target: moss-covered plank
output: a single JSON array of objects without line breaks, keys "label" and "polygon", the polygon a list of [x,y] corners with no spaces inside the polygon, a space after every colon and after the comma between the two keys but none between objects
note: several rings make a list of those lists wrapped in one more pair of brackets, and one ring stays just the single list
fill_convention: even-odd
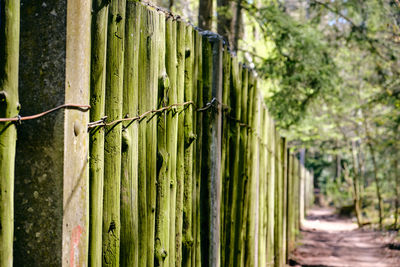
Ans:
[{"label": "moss-covered plank", "polygon": [[[20,17],[20,0],[2,0],[0,14],[1,21],[0,26],[0,54],[2,58],[0,62],[0,118],[9,118],[17,116],[19,111],[18,88],[19,45]],[[0,266],[11,267],[13,264],[13,249],[14,215],[14,179],[16,142],[17,134],[15,124],[8,122],[0,122]]]},{"label": "moss-covered plank", "polygon": [[[120,262],[121,266],[138,266],[138,242],[139,238],[138,225],[139,218],[138,209],[138,121],[132,122],[128,121],[123,123],[122,136],[121,197],[121,221]],[[130,117],[137,116],[139,103],[138,80],[138,67],[140,30],[141,9],[136,1],[127,1],[126,12],[125,44],[124,65],[123,105],[123,117]]]},{"label": "moss-covered plank", "polygon": [[[104,187],[103,210],[103,266],[119,266],[120,244],[120,192],[121,162],[122,124],[107,126],[105,132],[104,157]],[[106,83],[106,92],[105,111],[107,115],[107,119],[111,121],[122,118],[123,80],[123,74],[125,30],[125,17],[126,1],[122,0],[114,0],[110,2],[108,17],[107,42]]]}]

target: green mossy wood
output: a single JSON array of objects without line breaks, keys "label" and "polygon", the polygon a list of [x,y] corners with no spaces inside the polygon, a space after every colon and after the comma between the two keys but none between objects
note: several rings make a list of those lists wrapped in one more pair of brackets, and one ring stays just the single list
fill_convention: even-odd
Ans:
[{"label": "green mossy wood", "polygon": [[[119,266],[120,246],[120,200],[121,162],[122,124],[105,127],[104,157],[104,187],[103,210],[103,266]],[[123,81],[124,51],[125,16],[126,2],[123,0],[114,0],[110,3],[108,15],[107,46],[106,71],[106,90],[105,111],[107,115],[107,119],[111,121],[122,118]]]},{"label": "green mossy wood", "polygon": [[[170,200],[169,213],[170,217],[169,240],[169,255],[167,259],[169,262],[169,266],[175,266],[175,219],[176,210],[175,212],[176,202],[176,180],[177,150],[178,118],[177,112],[175,108],[172,109],[167,112],[167,149],[169,156],[169,163],[168,176],[170,180]],[[168,92],[168,106],[177,102],[177,70],[176,47],[176,30],[177,24],[175,20],[172,16],[168,16],[166,20],[166,68],[170,83],[170,88]]]},{"label": "green mossy wood", "polygon": [[[194,181],[193,168],[194,141],[195,139],[193,118],[194,114],[194,106],[190,105],[185,107],[184,114],[184,179],[183,202],[183,214],[182,237],[182,266],[191,266],[191,257],[193,249],[193,219],[194,215],[193,210],[193,185]],[[193,75],[194,53],[194,38],[193,34],[194,30],[190,26],[186,25],[185,36],[185,63],[184,86],[184,102],[194,101],[193,95]]]},{"label": "green mossy wood", "polygon": [[[176,209],[175,232],[175,262],[176,266],[181,266],[182,260],[182,236],[183,214],[183,202],[184,180],[184,112],[182,108],[178,108],[178,135],[177,139],[178,143],[177,145],[176,188]],[[178,19],[177,24],[176,46],[177,44],[177,81],[176,85],[177,93],[177,103],[184,103],[184,98],[185,58],[185,36],[186,26],[184,22]]]},{"label": "green mossy wood", "polygon": [[[90,131],[90,160],[89,164],[90,194],[90,204],[89,255],[89,264],[92,266],[101,266],[102,260],[102,233],[103,211],[103,196],[104,174],[104,128],[98,127]],[[91,82],[90,103],[91,107],[90,114],[90,121],[97,121],[102,119],[105,115],[105,94],[106,72],[107,25],[108,13],[108,5],[103,5],[103,0],[97,0],[92,3],[93,12],[92,19],[92,46],[90,84]]]},{"label": "green mossy wood", "polygon": [[[1,0],[0,21],[0,118],[11,118],[17,116],[20,108],[18,97],[19,36],[20,24],[20,0]],[[0,122],[0,266],[9,267],[13,266],[13,244],[14,222],[14,166],[17,133],[15,124],[11,122]]]},{"label": "green mossy wood", "polygon": [[[157,139],[157,115],[152,115],[144,119],[142,123],[147,124],[146,129],[146,180],[147,202],[147,263],[149,267],[154,266],[154,253],[155,231],[155,220],[156,198],[156,183]],[[145,77],[146,82],[145,91],[142,91],[146,98],[148,110],[154,110],[157,108],[158,94],[158,86],[159,74],[158,70],[159,66],[159,53],[161,45],[159,41],[159,14],[152,8],[148,8],[147,13],[148,30],[148,35],[146,39],[147,58],[148,62]]]},{"label": "green mossy wood", "polygon": [[[121,189],[121,223],[120,262],[121,266],[137,266],[139,257],[138,250],[138,242],[139,238],[138,225],[139,221],[138,204],[138,121],[132,122],[128,121],[123,123],[122,130]],[[138,73],[137,69],[139,57],[139,46],[141,14],[142,9],[138,7],[138,3],[134,1],[127,1],[126,12],[125,41],[124,70],[123,101],[123,109],[122,111],[123,117],[132,117],[138,115],[139,98],[138,83]]]},{"label": "green mossy wood", "polygon": [[[193,226],[194,240],[192,258],[192,266],[201,266],[201,242],[200,231],[201,227],[200,220],[200,195],[201,175],[202,153],[202,139],[203,133],[202,129],[203,121],[203,112],[195,112],[195,124],[194,122],[195,127],[196,139],[193,166],[194,179],[193,190],[193,201],[194,215]],[[202,107],[204,103],[203,100],[203,68],[202,70],[203,59],[202,52],[203,54],[202,45],[203,39],[201,35],[198,31],[195,31],[194,38],[194,52],[195,62],[193,72],[194,83],[193,98],[195,101],[197,107]]]},{"label": "green mossy wood", "polygon": [[[155,234],[155,266],[168,266],[169,248],[169,208],[170,202],[169,179],[168,175],[169,159],[167,148],[167,113],[169,112],[165,111],[157,117],[157,180],[156,201]],[[158,96],[158,108],[166,107],[168,103],[168,93],[170,89],[169,79],[166,72],[165,61],[165,54],[166,44],[165,46],[166,37],[165,32],[166,32],[164,15],[160,13],[159,28],[160,33],[159,42],[159,73]]]}]

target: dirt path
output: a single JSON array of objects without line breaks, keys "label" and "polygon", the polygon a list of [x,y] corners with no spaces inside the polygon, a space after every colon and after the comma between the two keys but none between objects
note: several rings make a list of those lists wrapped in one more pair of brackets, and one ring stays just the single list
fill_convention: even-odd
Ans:
[{"label": "dirt path", "polygon": [[395,233],[384,233],[371,230],[361,230],[357,229],[357,225],[349,219],[342,219],[335,215],[332,210],[326,209],[314,209],[309,212],[309,215],[303,225],[303,229],[301,233],[302,238],[297,248],[293,253],[291,257],[291,266],[318,266],[322,267],[329,266],[354,267],[391,267],[400,266],[400,244],[394,242]]}]

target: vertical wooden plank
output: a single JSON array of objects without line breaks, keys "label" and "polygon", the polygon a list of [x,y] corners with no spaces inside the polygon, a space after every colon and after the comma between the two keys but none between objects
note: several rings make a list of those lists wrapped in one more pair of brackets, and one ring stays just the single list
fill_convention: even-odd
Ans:
[{"label": "vertical wooden plank", "polygon": [[225,266],[226,262],[225,257],[228,243],[227,242],[227,230],[230,219],[230,203],[229,199],[231,195],[230,182],[231,175],[229,166],[231,161],[229,149],[231,135],[230,132],[231,124],[235,122],[229,118],[231,110],[227,109],[231,104],[230,98],[231,82],[231,61],[232,59],[227,47],[225,45],[223,55],[223,90],[222,103],[227,106],[222,107],[223,111],[222,124],[222,133],[221,156],[221,220],[221,237],[220,235],[221,243],[221,266]]},{"label": "vertical wooden plank", "polygon": [[259,161],[258,163],[259,149],[258,143],[259,129],[259,107],[258,94],[254,75],[250,72],[249,77],[249,99],[252,99],[249,102],[249,124],[251,128],[249,130],[248,159],[249,170],[248,173],[247,192],[248,200],[246,204],[248,208],[247,216],[246,231],[245,262],[245,266],[255,266],[258,262],[258,226],[258,197],[259,193],[258,189]]},{"label": "vertical wooden plank", "polygon": [[[147,254],[147,266],[154,266],[154,253],[155,231],[155,219],[156,197],[156,178],[157,136],[157,116],[148,116],[142,123],[147,123],[146,132],[146,180],[147,202]],[[147,66],[145,79],[147,79],[145,95],[148,102],[148,110],[154,110],[157,108],[158,88],[158,82],[159,76],[158,72],[159,64],[159,14],[152,8],[148,8],[148,18],[147,16],[148,26],[147,47],[147,54],[148,66]]]},{"label": "vertical wooden plank", "polygon": [[[182,247],[182,266],[191,266],[191,255],[193,251],[193,208],[192,204],[193,194],[193,184],[194,180],[193,171],[193,152],[195,136],[193,124],[193,113],[194,109],[193,105],[185,106],[184,121],[184,180],[183,203]],[[194,53],[194,43],[193,28],[186,24],[185,39],[185,58],[184,101],[194,101],[193,94],[193,75]]]},{"label": "vertical wooden plank", "polygon": [[293,219],[293,234],[294,238],[293,241],[295,241],[297,233],[298,215],[298,207],[297,209],[298,203],[298,176],[297,178],[298,167],[297,165],[298,161],[297,157],[294,154],[293,157],[293,178],[292,176],[293,186],[292,190],[293,194]]},{"label": "vertical wooden plank", "polygon": [[[241,214],[241,244],[242,242],[241,251],[241,265],[246,267],[246,257],[248,256],[249,250],[248,251],[249,245],[247,235],[248,224],[249,216],[249,205],[250,199],[249,195],[251,180],[252,165],[251,156],[252,155],[251,150],[252,135],[251,134],[252,129],[246,126],[246,136],[247,136],[245,148],[245,165],[243,180],[243,208]],[[246,68],[247,75],[246,80],[248,94],[247,101],[247,117],[244,123],[251,127],[250,125],[252,121],[253,112],[252,111],[254,101],[253,97],[254,89],[252,82],[250,69]]]},{"label": "vertical wooden plank", "polygon": [[[170,158],[168,172],[168,176],[170,179],[170,216],[169,255],[167,260],[169,260],[169,266],[175,267],[175,221],[176,187],[176,166],[177,146],[178,118],[176,110],[173,109],[167,113],[167,132],[168,130],[167,147],[168,153]],[[176,83],[177,77],[176,40],[176,22],[173,16],[167,16],[166,23],[166,66],[167,72],[170,82],[170,88],[168,94],[168,103],[169,105],[177,103],[177,96]]]},{"label": "vertical wooden plank", "polygon": [[[121,188],[121,239],[120,244],[121,248],[120,255],[120,262],[121,266],[138,266],[138,242],[139,238],[138,225],[139,216],[138,213],[138,121],[132,122],[128,121],[123,124],[122,131]],[[140,34],[139,30],[141,14],[141,10],[136,2],[128,1],[126,8],[125,48],[124,61],[123,107],[122,113],[124,117],[132,117],[138,115],[139,96],[138,93],[138,72],[137,68],[139,53],[139,42]]]},{"label": "vertical wooden plank", "polygon": [[288,157],[288,175],[287,196],[287,259],[294,246],[294,211],[293,206],[294,208],[293,183],[294,158],[293,155],[289,154],[289,152],[287,152],[289,156]]},{"label": "vertical wooden plank", "polygon": [[[202,153],[202,134],[203,116],[202,112],[195,112],[195,124],[196,140],[193,165],[194,179],[195,179],[193,188],[194,196],[194,201],[193,205],[194,213],[194,251],[192,255],[192,266],[201,266],[201,243],[200,230],[201,226],[200,219],[200,193],[201,175]],[[195,31],[194,37],[195,43],[195,53],[194,76],[195,79],[194,84],[195,88],[194,90],[196,105],[198,107],[203,107],[203,92],[202,57],[202,37],[198,31]]]},{"label": "vertical wooden plank", "polygon": [[[90,201],[89,256],[89,264],[92,266],[100,266],[102,261],[102,231],[103,209],[104,162],[104,127],[98,127],[90,130],[89,174],[90,184]],[[97,121],[102,119],[105,115],[105,97],[106,67],[107,28],[108,9],[108,5],[102,5],[103,0],[97,0],[92,3],[93,14],[92,12],[92,32],[91,55],[91,64],[90,83],[91,87],[90,102],[91,107],[90,114],[90,121]]]},{"label": "vertical wooden plank", "polygon": [[259,213],[259,235],[258,252],[259,256],[258,261],[258,266],[267,266],[267,211],[268,213],[267,206],[267,170],[268,164],[267,157],[268,153],[266,145],[267,141],[268,128],[267,119],[268,114],[266,109],[262,108],[261,112],[260,127],[261,134],[260,155],[260,184],[259,188],[260,192]]},{"label": "vertical wooden plank", "polygon": [[[214,105],[209,109],[204,112],[203,125],[203,157],[201,179],[201,228],[202,264],[210,266],[220,266],[220,198],[220,181],[221,175],[220,170],[221,150],[221,105],[216,105],[214,100]],[[222,97],[222,42],[217,35],[204,32],[203,39],[203,102],[211,103],[213,98],[220,100]]]},{"label": "vertical wooden plank", "polygon": [[[182,235],[183,213],[183,201],[184,179],[184,111],[178,111],[178,144],[177,148],[176,193],[176,210],[175,233],[175,261],[176,266],[181,266],[182,260]],[[181,20],[177,20],[177,40],[176,38],[177,51],[177,103],[184,103],[184,89],[185,67],[185,29],[186,31],[185,23]]]},{"label": "vertical wooden plank", "polygon": [[[1,57],[0,66],[0,117],[4,118],[8,118],[17,116],[20,108],[18,97],[18,79],[19,57],[20,21],[20,0],[0,0],[0,53]],[[7,267],[13,265],[13,244],[14,222],[14,179],[16,144],[17,134],[15,124],[8,122],[1,122],[0,127],[0,225],[0,265]]]},{"label": "vertical wooden plank", "polygon": [[[239,177],[237,202],[236,226],[235,237],[237,240],[237,247],[235,248],[234,263],[240,266],[243,266],[244,254],[243,214],[244,210],[245,194],[245,189],[247,181],[247,156],[248,130],[246,126],[241,124],[240,131],[240,139],[239,162]],[[241,86],[242,90],[241,101],[241,110],[240,121],[247,125],[248,121],[248,69],[242,67],[242,75],[241,77],[242,81]]]},{"label": "vertical wooden plank", "polygon": [[[106,127],[104,151],[104,187],[103,210],[103,266],[119,266],[120,242],[120,201],[121,167],[121,155],[122,125],[120,124]],[[106,96],[105,109],[108,121],[111,121],[122,118],[123,81],[124,47],[125,16],[126,2],[123,0],[113,0],[110,4],[108,18],[107,53],[106,80]]]},{"label": "vertical wooden plank", "polygon": [[[229,167],[232,174],[232,181],[230,187],[231,194],[230,203],[230,213],[227,214],[227,219],[228,223],[226,229],[227,234],[226,241],[229,245],[225,251],[226,255],[226,262],[225,266],[233,266],[236,262],[236,258],[239,245],[238,233],[239,225],[237,220],[238,216],[238,211],[240,203],[239,198],[241,195],[238,189],[240,188],[241,180],[241,174],[240,163],[242,158],[240,153],[241,135],[241,129],[239,123],[235,122],[231,125],[232,137],[232,144],[230,152],[230,156],[232,159],[232,163]],[[240,120],[242,111],[242,69],[238,63],[238,60],[235,56],[232,60],[232,101],[231,99],[232,107],[232,111],[231,113],[235,119]]]},{"label": "vertical wooden plank", "polygon": [[[138,241],[139,254],[138,265],[141,266],[146,266],[147,260],[147,241],[148,236],[147,227],[148,223],[147,218],[147,205],[146,176],[146,158],[147,154],[146,147],[146,119],[139,122],[138,137],[138,206],[139,220],[138,231],[141,236]],[[147,40],[154,30],[154,26],[149,21],[149,12],[146,7],[140,5],[141,12],[140,29],[140,34],[139,55],[138,66],[142,66],[137,70],[139,71],[138,78],[139,105],[138,112],[140,115],[149,110],[149,107],[147,99],[146,92],[148,90],[148,74],[149,70],[148,53]]]},{"label": "vertical wooden plank", "polygon": [[282,155],[281,146],[281,139],[275,127],[274,133],[275,137],[275,173],[276,177],[275,188],[275,229],[275,240],[274,244],[275,250],[275,266],[282,267],[282,170],[281,153]]},{"label": "vertical wooden plank", "polygon": [[281,155],[282,177],[282,203],[281,207],[282,211],[281,210],[282,216],[282,225],[281,250],[281,259],[282,265],[285,265],[286,263],[287,248],[286,241],[288,237],[287,230],[287,219],[288,221],[287,212],[287,199],[288,193],[287,189],[288,185],[287,179],[288,179],[287,171],[288,167],[288,162],[287,145],[286,138],[281,137]]},{"label": "vertical wooden plank", "polygon": [[[64,170],[63,203],[63,233],[62,266],[77,266],[86,264],[88,260],[89,216],[89,171],[88,167],[89,141],[89,136],[87,130],[87,126],[89,119],[89,114],[80,110],[65,110],[64,135]],[[67,25],[66,60],[65,103],[76,103],[84,105],[89,103],[90,81],[90,15],[91,6],[89,2],[83,3],[79,1],[69,1],[67,8]]]},{"label": "vertical wooden plank", "polygon": [[271,117],[269,115],[269,128],[268,149],[269,151],[268,156],[269,160],[268,169],[268,181],[267,185],[268,193],[268,222],[267,245],[267,266],[274,266],[275,259],[275,255],[274,242],[275,244],[274,236],[275,226],[274,222],[275,204],[275,182],[276,178],[275,169],[275,136],[274,123]]},{"label": "vertical wooden plank", "polygon": [[[157,117],[157,187],[156,204],[155,227],[155,266],[168,266],[169,238],[169,204],[170,199],[169,190],[169,182],[168,172],[169,156],[167,150],[167,111],[165,111]],[[165,61],[165,37],[165,17],[163,13],[159,13],[159,18],[159,73],[158,96],[158,108],[166,107],[168,102],[169,80],[166,72]]]},{"label": "vertical wooden plank", "polygon": [[299,184],[300,182],[299,189],[300,189],[299,196],[299,216],[300,228],[302,224],[305,216],[304,212],[305,210],[305,168],[301,161],[299,167]]}]

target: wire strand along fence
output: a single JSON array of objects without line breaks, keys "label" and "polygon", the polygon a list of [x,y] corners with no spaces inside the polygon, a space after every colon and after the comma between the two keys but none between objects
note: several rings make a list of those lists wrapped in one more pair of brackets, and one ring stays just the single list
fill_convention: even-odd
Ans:
[{"label": "wire strand along fence", "polygon": [[[171,14],[145,4],[129,1],[111,1],[109,5],[103,5],[101,1],[93,1],[91,75],[89,141],[89,214],[85,214],[88,223],[89,235],[88,247],[75,260],[93,266],[283,266],[294,247],[301,220],[312,203],[313,177],[289,151],[286,140],[280,136],[263,102],[262,92],[254,72],[238,62],[217,34],[197,29]],[[13,230],[8,219],[14,211],[2,209],[0,242],[3,249],[12,247],[12,237],[2,234]],[[11,256],[0,253],[2,266],[11,266],[5,259]],[[12,184],[0,183],[0,190],[12,190]],[[21,122],[20,116],[4,120]],[[1,198],[1,207],[10,205]],[[6,162],[1,154],[2,165]]]}]

